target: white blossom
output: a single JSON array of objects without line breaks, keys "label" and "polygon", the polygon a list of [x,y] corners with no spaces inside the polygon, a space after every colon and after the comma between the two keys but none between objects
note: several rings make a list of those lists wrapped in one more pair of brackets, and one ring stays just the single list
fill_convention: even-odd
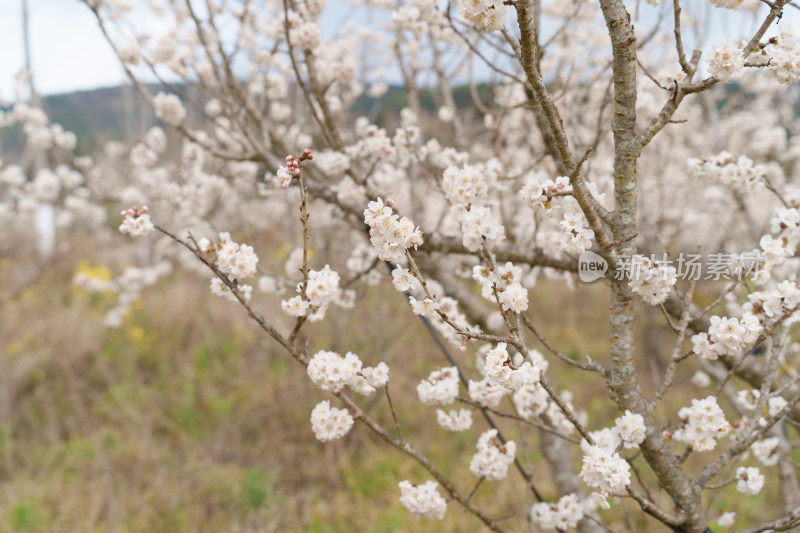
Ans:
[{"label": "white blossom", "polygon": [[468,20],[480,28],[487,31],[496,31],[501,30],[504,26],[508,6],[500,2],[489,0],[458,0],[459,11],[464,19]]},{"label": "white blossom", "polygon": [[733,10],[737,10],[741,9],[744,0],[710,0],[711,4],[715,7],[721,8],[725,8]]},{"label": "white blossom", "polygon": [[362,363],[358,356],[349,352],[343,357],[335,352],[327,351],[318,351],[309,362],[307,369],[308,375],[315,384],[324,390],[329,390],[334,392],[338,392],[347,385],[351,383],[355,377],[361,370]]},{"label": "white blossom", "polygon": [[539,382],[540,372],[537,367],[526,361],[516,368],[512,366],[511,359],[507,351],[507,347],[506,343],[499,343],[487,353],[484,368],[484,373],[491,382],[496,385],[501,386],[513,391],[518,390],[524,387],[534,385]]},{"label": "white blossom", "polygon": [[435,519],[439,520],[443,519],[446,512],[446,501],[437,491],[438,484],[432,480],[420,485],[415,485],[406,480],[398,483],[401,490],[400,503],[414,515],[418,519]]},{"label": "white blossom", "polygon": [[721,527],[729,527],[734,525],[735,521],[736,513],[734,512],[724,512],[717,520],[717,524]]},{"label": "white blossom", "polygon": [[736,158],[729,152],[725,151],[707,159],[688,159],[689,172],[694,178],[706,180],[729,187],[743,194],[748,194],[762,190],[765,186],[764,178],[766,171],[762,165],[756,165],[750,158],[743,156]]},{"label": "white blossom", "polygon": [[417,391],[420,401],[427,405],[445,405],[453,402],[458,395],[459,381],[458,371],[456,367],[445,367],[432,372],[428,377],[420,382],[417,387]]},{"label": "white blossom", "polygon": [[416,277],[412,275],[408,269],[398,267],[392,270],[392,281],[394,288],[400,292],[407,292],[413,287],[417,286]]},{"label": "white blossom", "polygon": [[522,387],[514,393],[512,399],[519,415],[528,420],[532,420],[540,416],[547,408],[549,401],[549,396],[545,389],[538,385]]},{"label": "white blossom", "polygon": [[772,466],[776,465],[780,457],[778,447],[780,441],[779,437],[773,437],[756,441],[751,447],[754,456],[765,466]]},{"label": "white blossom", "polygon": [[127,233],[134,237],[144,236],[154,230],[154,225],[153,225],[149,215],[145,213],[134,216],[123,211],[125,218],[119,228],[120,233]]},{"label": "white blossom", "polygon": [[734,80],[742,75],[744,67],[744,60],[741,49],[730,44],[722,44],[714,47],[709,59],[708,60],[710,74],[716,77],[723,82]]},{"label": "white blossom", "polygon": [[471,399],[475,402],[482,406],[494,408],[497,407],[502,399],[508,391],[505,387],[494,384],[490,382],[489,378],[485,378],[479,381],[468,380],[468,392]]},{"label": "white blossom", "polygon": [[629,283],[633,292],[637,294],[647,303],[651,305],[659,305],[665,301],[677,279],[677,272],[675,267],[660,263],[654,262],[644,256],[638,255],[632,258],[630,274],[631,278]]},{"label": "white blossom", "polygon": [[153,99],[153,104],[156,116],[171,126],[180,126],[186,118],[186,110],[178,96],[173,94],[159,93]]},{"label": "white blossom", "polygon": [[580,474],[581,479],[590,487],[609,493],[622,493],[630,483],[630,465],[615,452],[599,446],[594,445],[589,447],[583,458],[583,465]]},{"label": "white blossom", "polygon": [[708,387],[711,383],[711,379],[708,374],[699,370],[695,372],[690,381],[695,387],[702,388]]},{"label": "white blossom", "polygon": [[381,362],[374,367],[368,367],[362,368],[361,373],[365,378],[370,386],[375,388],[379,388],[384,386],[388,383],[390,370],[387,364],[383,362]]},{"label": "white blossom", "polygon": [[488,191],[488,185],[480,169],[470,165],[464,165],[463,169],[455,166],[450,166],[443,172],[442,184],[447,200],[453,204],[461,204],[465,206],[473,204],[481,204],[486,200]]},{"label": "white blossom", "polygon": [[298,295],[286,300],[281,300],[281,309],[290,316],[299,317],[305,316],[310,307],[310,303],[301,296]]},{"label": "white blossom", "polygon": [[758,389],[747,389],[738,391],[736,396],[736,400],[740,407],[744,410],[751,411],[755,409],[756,405],[761,393]]},{"label": "white blossom", "polygon": [[760,473],[759,469],[755,467],[738,467],[736,473],[736,477],[737,481],[736,486],[736,490],[741,493],[748,495],[756,495],[762,490],[765,480],[764,476]]},{"label": "white blossom", "polygon": [[470,470],[476,475],[485,478],[490,481],[498,481],[504,479],[507,475],[509,465],[514,462],[516,449],[516,444],[512,441],[508,441],[504,444],[500,444],[496,439],[499,430],[491,429],[483,433],[479,439],[477,445],[478,451],[473,457],[470,463]]},{"label": "white blossom", "polygon": [[616,419],[614,431],[618,434],[623,443],[625,448],[635,448],[644,441],[646,429],[642,415],[627,410],[623,416]]},{"label": "white blossom", "polygon": [[569,494],[561,497],[557,503],[539,502],[531,506],[531,521],[542,530],[557,530],[565,531],[569,528],[575,528],[583,518],[584,514],[584,505],[579,499],[577,494]]},{"label": "white blossom", "polygon": [[348,433],[354,422],[354,420],[347,409],[332,408],[327,400],[321,402],[315,406],[311,413],[311,419],[312,429],[317,439],[323,442],[339,439]]},{"label": "white blossom", "polygon": [[569,178],[565,176],[557,177],[555,181],[548,179],[540,173],[533,172],[529,174],[526,182],[519,194],[520,196],[530,208],[537,212],[545,214],[550,214],[554,208],[553,199],[558,197],[553,195],[562,195],[572,191],[572,187],[569,182]]},{"label": "white blossom", "polygon": [[423,243],[422,234],[407,217],[400,218],[393,212],[390,201],[385,205],[380,197],[375,201],[369,203],[368,207],[364,212],[364,221],[370,228],[370,239],[377,252],[380,259],[395,262],[403,261],[407,249],[411,247],[415,248]]},{"label": "white blossom", "polygon": [[253,247],[232,241],[227,234],[221,234],[221,243],[217,250],[216,264],[218,268],[232,280],[242,280],[253,276],[256,272],[256,266],[259,260],[258,256],[255,253]]},{"label": "white blossom", "polygon": [[701,400],[693,399],[691,407],[681,408],[678,414],[684,425],[674,433],[674,438],[679,441],[688,443],[696,451],[709,451],[716,447],[716,439],[724,437],[732,428],[725,418],[724,411],[718,406],[715,396],[710,396]]},{"label": "white blossom", "polygon": [[453,410],[446,412],[440,409],[436,409],[437,421],[442,428],[451,431],[463,431],[469,429],[472,425],[472,415],[471,411],[467,409]]},{"label": "white blossom", "polygon": [[[210,283],[210,289],[212,293],[217,296],[223,297],[230,301],[237,302],[239,301],[233,291],[218,277],[213,277]],[[237,284],[236,289],[242,296],[245,302],[249,302],[252,295],[252,286],[244,284]]]}]

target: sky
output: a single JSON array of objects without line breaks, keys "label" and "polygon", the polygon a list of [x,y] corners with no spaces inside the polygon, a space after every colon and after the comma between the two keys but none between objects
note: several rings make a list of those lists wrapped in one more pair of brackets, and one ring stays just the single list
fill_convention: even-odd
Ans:
[{"label": "sky", "polygon": [[[115,56],[106,43],[89,8],[77,0],[29,0],[31,24],[31,42],[32,68],[37,89],[42,95],[119,84],[123,78],[123,71]],[[14,78],[24,66],[21,0],[0,0],[0,40],[3,52],[0,56],[0,99],[13,100]]]},{"label": "sky", "polygon": [[[104,38],[91,11],[80,0],[28,0],[31,24],[32,69],[37,90],[40,94],[51,94],[121,84],[125,79],[123,70]],[[13,100],[15,83],[13,78],[24,66],[22,23],[22,0],[0,0],[0,84],[0,100]],[[727,38],[743,29],[741,15],[737,13],[736,27],[724,18],[717,18],[706,42],[713,42]],[[792,21],[795,28],[800,29],[800,11],[789,9],[783,19]],[[152,17],[136,22],[149,28],[166,24]],[[336,7],[335,0],[330,0],[328,11]],[[688,0],[693,3],[705,0]]]}]

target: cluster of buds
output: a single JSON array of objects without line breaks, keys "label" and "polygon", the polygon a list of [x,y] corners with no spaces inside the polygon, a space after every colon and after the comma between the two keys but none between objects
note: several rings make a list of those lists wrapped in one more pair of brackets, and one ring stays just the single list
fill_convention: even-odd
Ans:
[{"label": "cluster of buds", "polygon": [[134,206],[130,208],[122,211],[121,210],[121,215],[126,217],[130,217],[136,219],[148,212],[148,207],[144,206],[140,207]]},{"label": "cluster of buds", "polygon": [[311,148],[306,148],[299,157],[287,155],[285,159],[286,165],[278,168],[277,175],[282,188],[287,189],[292,179],[300,177],[300,164],[304,161],[313,159],[313,154]]}]

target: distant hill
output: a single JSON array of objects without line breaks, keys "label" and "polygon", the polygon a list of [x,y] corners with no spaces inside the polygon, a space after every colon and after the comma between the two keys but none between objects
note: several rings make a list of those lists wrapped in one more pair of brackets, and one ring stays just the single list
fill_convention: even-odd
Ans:
[{"label": "distant hill", "polygon": [[[89,153],[105,141],[129,139],[145,131],[157,122],[152,110],[147,106],[134,87],[126,85],[51,95],[42,100],[51,122],[60,124],[66,129],[75,133],[79,139],[78,153]],[[399,86],[392,86],[379,100],[363,95],[352,105],[351,112],[358,115],[369,113],[377,108],[382,111],[375,119],[379,125],[383,123],[383,111],[395,116],[406,104],[405,90]],[[7,128],[0,131],[0,154],[12,154],[19,151],[21,146],[21,136],[18,128]],[[472,107],[468,86],[460,86],[453,89],[456,106],[461,109]],[[423,109],[433,112],[436,108],[434,95],[439,95],[436,88],[422,90],[420,98]],[[485,102],[490,89],[489,84],[480,84],[477,90]],[[153,94],[164,88],[159,85],[151,85],[147,87]]]},{"label": "distant hill", "polygon": [[96,142],[111,139],[121,139],[129,137],[151,126],[156,120],[152,111],[145,103],[136,90],[130,86],[118,86],[49,96],[43,99],[46,110],[52,122],[60,124],[77,135],[78,139],[90,139]]},{"label": "distant hill", "polygon": [[[78,139],[77,153],[87,153],[106,140],[118,140],[129,138],[146,129],[156,121],[152,111],[144,102],[135,89],[129,86],[116,86],[47,96],[42,98],[43,104],[51,122],[60,124],[67,130],[74,132]],[[19,152],[21,145],[21,133],[18,127],[0,129],[0,153],[5,154]]]}]

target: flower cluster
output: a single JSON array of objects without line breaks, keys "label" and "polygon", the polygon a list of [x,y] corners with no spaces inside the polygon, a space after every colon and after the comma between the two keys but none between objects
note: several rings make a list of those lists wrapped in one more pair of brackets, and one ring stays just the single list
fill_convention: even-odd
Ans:
[{"label": "flower cluster", "polygon": [[780,441],[779,437],[771,437],[755,442],[751,447],[752,454],[765,466],[772,466],[776,465],[780,458],[780,454],[778,448]]},{"label": "flower cluster", "polygon": [[311,413],[311,419],[312,429],[317,439],[323,442],[339,439],[348,433],[354,422],[354,420],[347,409],[331,408],[329,401],[325,400],[315,406]]},{"label": "flower cluster", "polygon": [[709,69],[709,73],[723,82],[727,82],[736,79],[742,75],[744,68],[744,59],[741,48],[730,44],[722,44],[714,47],[711,55],[708,60]]},{"label": "flower cluster", "polygon": [[462,238],[463,244],[466,249],[473,252],[479,250],[484,244],[490,248],[505,239],[505,228],[492,215],[491,207],[478,205],[464,206],[458,203],[450,210],[461,224]]},{"label": "flower cluster", "polygon": [[290,16],[291,28],[289,31],[289,41],[296,47],[302,50],[314,50],[320,45],[322,37],[322,32],[318,23],[312,20],[304,19],[296,16]]},{"label": "flower cluster", "polygon": [[439,302],[427,296],[420,301],[413,297],[409,297],[409,300],[413,313],[417,315],[424,316],[430,319],[436,317],[436,313],[440,308]]},{"label": "flower cluster", "polygon": [[710,376],[706,373],[698,369],[694,374],[690,380],[691,384],[698,388],[703,388],[707,387],[711,384],[711,380]]},{"label": "flower cluster", "polygon": [[304,293],[302,282],[297,284],[297,290],[299,294],[287,300],[282,300],[281,304],[283,311],[292,316],[299,317],[308,315],[308,320],[312,322],[322,320],[331,304],[346,305],[343,293],[339,285],[341,279],[339,274],[327,265],[320,270],[309,270],[308,279]]},{"label": "flower cluster", "polygon": [[523,388],[537,384],[539,382],[540,374],[539,368],[533,365],[529,361],[525,361],[515,369],[512,365],[511,359],[508,353],[506,343],[498,343],[496,347],[492,349],[487,353],[485,363],[485,374],[492,383],[512,391],[517,391]]},{"label": "flower cluster", "polygon": [[326,150],[315,154],[315,165],[329,176],[335,177],[343,175],[350,166],[351,160],[346,154],[329,150]]},{"label": "flower cluster", "polygon": [[380,259],[397,263],[403,260],[407,249],[413,246],[415,249],[423,243],[422,235],[418,227],[415,227],[412,221],[406,217],[399,218],[393,211],[391,199],[384,204],[381,198],[377,198],[377,200],[369,203],[367,208],[364,212],[364,221],[370,228],[370,240]]},{"label": "flower cluster", "polygon": [[550,401],[547,391],[539,385],[524,387],[515,392],[512,399],[516,409],[520,416],[528,420],[535,419],[545,412]]},{"label": "flower cluster", "polygon": [[[611,428],[606,427],[589,433],[593,441],[596,445],[609,450],[616,450],[622,443],[618,432],[617,432],[615,427]],[[590,450],[592,445],[586,440],[582,438],[580,445],[584,453],[588,453]]]},{"label": "flower cluster", "polygon": [[702,332],[692,336],[693,352],[704,359],[715,360],[721,355],[735,355],[757,339],[763,328],[757,316],[749,312],[744,312],[741,321],[735,318],[722,318],[718,316],[712,316],[708,333]]},{"label": "flower cluster", "polygon": [[[237,302],[239,301],[235,293],[218,277],[215,277],[211,279],[209,287],[212,294],[226,299],[233,302]],[[244,284],[237,284],[236,288],[239,292],[244,300],[248,303],[251,298],[252,294],[252,286]]]},{"label": "flower cluster", "polygon": [[478,440],[477,447],[478,451],[473,457],[470,463],[470,470],[476,475],[485,478],[490,481],[498,481],[504,479],[507,475],[509,465],[515,461],[516,445],[513,441],[508,441],[502,445],[495,441],[498,434],[498,429],[490,429],[483,433]]},{"label": "flower cluster", "polygon": [[386,385],[389,377],[389,368],[383,361],[375,367],[362,367],[362,362],[357,355],[349,352],[343,357],[335,352],[327,351],[319,351],[310,360],[307,369],[308,375],[315,384],[324,390],[339,392],[347,385],[359,394],[366,395],[373,393],[375,389]]},{"label": "flower cluster", "polygon": [[119,228],[120,233],[127,233],[134,237],[138,237],[146,234],[152,231],[154,227],[150,218],[149,214],[147,214],[148,208],[145,206],[139,208],[135,206],[121,212],[125,218]]},{"label": "flower cluster", "polygon": [[259,260],[258,256],[255,253],[253,247],[232,241],[229,233],[224,232],[219,234],[219,242],[216,246],[216,258],[215,262],[218,269],[232,280],[238,281],[252,277],[256,272],[256,266]]},{"label": "flower cluster", "polygon": [[643,442],[645,438],[646,428],[642,415],[626,410],[625,414],[615,420],[615,426],[613,430],[622,442],[625,448],[635,448]]},{"label": "flower cluster", "polygon": [[701,400],[693,399],[691,407],[684,407],[679,410],[678,415],[683,422],[683,426],[674,433],[674,438],[679,441],[687,443],[696,451],[710,451],[716,447],[716,439],[727,435],[732,428],[725,418],[724,412],[718,405],[715,396],[710,396]]},{"label": "flower cluster", "polygon": [[504,387],[493,384],[487,377],[478,381],[469,380],[468,385],[468,393],[471,399],[479,405],[494,408],[498,406],[503,397],[507,394],[508,390]]},{"label": "flower cluster", "polygon": [[790,24],[783,21],[779,26],[779,32],[778,36],[770,40],[762,52],[769,57],[765,74],[766,76],[786,85],[797,82],[800,78],[800,54],[797,49],[798,40]]},{"label": "flower cluster", "polygon": [[757,467],[737,467],[736,477],[737,481],[736,486],[736,490],[741,493],[748,495],[757,495],[762,489],[766,478],[762,475]]},{"label": "flower cluster", "polygon": [[583,253],[586,249],[590,247],[594,238],[594,231],[588,227],[588,222],[582,211],[578,210],[565,211],[564,219],[560,222],[561,229],[564,233],[561,238],[560,245],[565,252],[577,255]]},{"label": "flower cluster", "polygon": [[735,522],[736,512],[726,512],[721,515],[717,520],[717,524],[722,527],[728,527],[732,526]]},{"label": "flower cluster", "polygon": [[492,209],[482,203],[486,200],[489,187],[486,175],[492,175],[496,170],[492,171],[493,165],[482,168],[465,164],[462,169],[452,165],[443,172],[442,186],[446,197],[452,206],[449,212],[461,226],[463,246],[471,251],[477,251],[484,245],[491,247],[505,239],[505,227],[492,217]]},{"label": "flower cluster", "polygon": [[500,0],[458,0],[459,13],[467,20],[484,30],[489,31],[497,31],[503,29],[507,10],[507,6]]},{"label": "flower cluster", "polygon": [[630,483],[630,465],[615,452],[611,449],[595,445],[587,446],[583,460],[583,464],[580,474],[581,479],[590,487],[595,488],[602,492],[613,493],[623,492]]},{"label": "flower cluster", "polygon": [[784,237],[780,237],[775,238],[770,235],[763,235],[758,243],[763,251],[762,256],[764,260],[763,270],[759,273],[762,281],[766,281],[769,277],[769,272],[773,267],[781,264],[787,259],[794,255],[796,246],[796,242]]},{"label": "flower cluster", "polygon": [[453,402],[458,395],[459,381],[459,375],[456,367],[446,367],[434,371],[425,379],[420,382],[417,387],[417,391],[420,401],[427,405],[445,405]]},{"label": "flower cluster", "polygon": [[447,413],[440,409],[436,409],[437,421],[441,427],[447,430],[456,432],[466,430],[470,428],[472,424],[472,413],[469,409],[451,410]]},{"label": "flower cluster", "polygon": [[631,258],[630,283],[632,291],[637,294],[647,303],[651,305],[659,305],[665,301],[677,279],[677,270],[673,266],[652,261],[651,259],[641,255],[637,255]]},{"label": "flower cluster", "polygon": [[420,11],[416,8],[403,6],[392,12],[392,21],[394,26],[400,31],[409,31],[417,35],[419,35],[423,33],[426,27],[425,23],[420,18]]},{"label": "flower cluster", "polygon": [[[765,409],[758,421],[760,425],[766,425],[766,421],[765,417],[775,418],[781,413],[788,403],[782,396],[776,395],[768,397]],[[761,394],[758,389],[745,389],[737,392],[736,401],[739,406],[744,410],[751,411],[755,410]]]},{"label": "flower cluster", "polygon": [[759,389],[746,389],[737,391],[736,402],[742,409],[751,411],[756,408],[756,404],[761,395]]},{"label": "flower cluster", "polygon": [[770,220],[771,227],[771,231],[780,237],[795,244],[800,240],[800,212],[797,208],[777,207],[775,211],[777,215]]},{"label": "flower cluster", "polygon": [[554,208],[552,201],[554,197],[563,196],[572,191],[572,187],[567,176],[563,176],[557,177],[555,181],[548,179],[541,180],[545,177],[540,173],[536,172],[532,172],[521,190],[520,189],[519,195],[531,209],[538,213],[550,214]]},{"label": "flower cluster", "polygon": [[[61,189],[61,185],[59,177],[53,172],[48,169],[40,169],[37,173],[35,178],[30,185],[30,191],[35,198],[42,202],[54,202],[59,196]],[[123,216],[128,212],[136,212],[136,207],[122,212]]]},{"label": "flower cluster", "polygon": [[569,528],[574,528],[584,518],[584,503],[580,501],[577,494],[569,494],[561,497],[557,503],[540,502],[532,505],[530,510],[531,516],[531,521],[535,524],[542,530],[557,530],[565,531]]},{"label": "flower cluster", "polygon": [[424,518],[442,520],[446,511],[446,501],[437,491],[437,483],[431,480],[421,485],[416,485],[406,480],[398,483],[401,490],[400,503],[414,515],[418,519]]},{"label": "flower cluster", "polygon": [[394,288],[400,292],[408,292],[414,287],[418,287],[419,283],[415,276],[407,269],[399,267],[397,267],[392,270],[392,281]]},{"label": "flower cluster", "polygon": [[180,126],[186,118],[186,110],[178,96],[161,92],[157,94],[153,99],[153,105],[156,116],[167,124],[176,127]]},{"label": "flower cluster", "polygon": [[764,317],[764,322],[768,319],[779,319],[784,315],[794,310],[800,303],[800,287],[795,283],[787,280],[783,280],[774,289],[767,291],[756,291],[748,295],[748,302],[743,305],[743,310],[745,310],[745,315],[754,315]]},{"label": "flower cluster", "polygon": [[741,156],[736,160],[730,152],[724,151],[707,159],[692,158],[688,160],[689,171],[693,178],[708,180],[731,188],[745,194],[755,192],[763,189],[765,185],[763,178],[766,172],[763,166],[754,164],[752,160],[745,156]]},{"label": "flower cluster", "polygon": [[497,293],[497,299],[504,310],[515,312],[524,312],[528,307],[528,291],[522,285],[522,268],[514,266],[510,261],[492,270],[479,265],[473,266],[472,278],[481,284],[481,296],[490,301],[495,302],[495,290]]},{"label": "flower cluster", "polygon": [[484,176],[480,169],[474,166],[468,165],[464,165],[462,169],[455,166],[450,166],[443,172],[442,187],[448,201],[452,204],[460,204],[466,206],[476,204],[480,204],[486,199],[488,191],[488,185]]}]

